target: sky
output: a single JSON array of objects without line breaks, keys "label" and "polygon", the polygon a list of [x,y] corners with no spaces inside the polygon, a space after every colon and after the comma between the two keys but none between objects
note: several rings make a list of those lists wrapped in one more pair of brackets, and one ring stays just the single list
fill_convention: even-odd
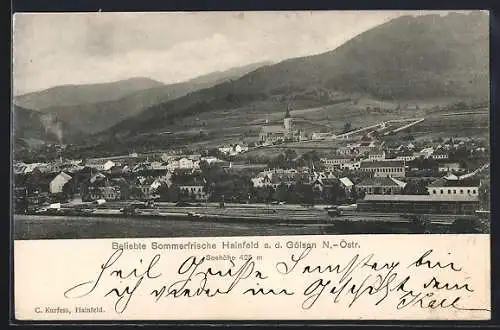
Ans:
[{"label": "sky", "polygon": [[284,59],[322,53],[333,49],[362,32],[402,15],[420,15],[428,12],[372,11],[306,11],[302,12],[196,12],[102,13],[23,13],[14,15],[13,23],[13,93],[17,95],[65,84],[84,84],[108,82],[135,77],[148,77],[167,84],[183,81],[212,72],[264,61],[278,62]]}]

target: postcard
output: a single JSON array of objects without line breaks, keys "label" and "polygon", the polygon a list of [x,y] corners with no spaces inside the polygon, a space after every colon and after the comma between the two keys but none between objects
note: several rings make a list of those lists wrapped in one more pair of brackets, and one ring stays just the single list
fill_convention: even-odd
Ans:
[{"label": "postcard", "polygon": [[257,11],[253,12],[174,12],[16,13],[13,18],[12,179],[13,319],[18,321],[143,320],[491,320],[490,227],[490,186],[489,15],[488,11]]}]

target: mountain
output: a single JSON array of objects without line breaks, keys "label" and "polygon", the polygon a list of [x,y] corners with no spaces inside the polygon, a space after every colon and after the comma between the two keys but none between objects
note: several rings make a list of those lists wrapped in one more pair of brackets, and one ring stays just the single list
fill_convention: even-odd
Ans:
[{"label": "mountain", "polygon": [[41,110],[52,107],[64,107],[117,100],[132,93],[151,88],[162,86],[163,84],[157,81],[147,78],[138,77],[107,83],[59,86],[36,92],[29,93],[14,97],[14,104],[28,109]]},{"label": "mountain", "polygon": [[56,117],[50,114],[47,114],[13,105],[13,122],[14,138],[16,141],[33,139],[45,142],[60,143],[67,143],[73,141],[81,136],[82,133],[77,128],[70,125]]},{"label": "mountain", "polygon": [[[125,88],[121,93],[122,97],[115,99],[116,93],[112,97],[110,93],[108,101],[89,102],[73,105],[68,104],[44,107],[47,103],[47,98],[39,97],[38,102],[32,97],[32,106],[44,113],[49,113],[70,124],[79,127],[85,133],[92,134],[102,131],[129,117],[137,114],[147,108],[160,103],[180,97],[197,90],[210,87],[233,78],[237,78],[267,63],[256,63],[249,65],[230,69],[226,71],[218,71],[180,83],[168,85],[163,85],[152,80],[144,79],[143,84],[136,84],[135,89]],[[92,85],[84,85],[69,89],[74,92],[81,86],[82,95],[78,96],[76,91],[72,100],[84,100],[83,96],[91,94],[90,90],[100,90]],[[109,86],[117,86],[115,84],[122,86],[129,84],[130,80],[109,84]],[[95,95],[86,100],[102,99],[104,95]],[[58,98],[59,101],[68,100],[67,93],[64,97]],[[58,90],[68,90],[67,86],[61,86]],[[48,94],[48,90],[41,92],[39,96]],[[19,100],[15,100],[15,104],[20,104]],[[146,86],[154,86],[149,88]]]},{"label": "mountain", "polygon": [[329,104],[337,99],[362,96],[382,100],[429,100],[443,98],[470,98],[487,99],[489,92],[489,23],[487,13],[477,12],[469,14],[453,13],[447,15],[403,16],[378,26],[359,35],[332,51],[317,55],[291,59],[272,65],[264,66],[245,75],[239,79],[222,83],[214,87],[198,91],[172,101],[159,104],[112,127],[107,134],[125,133],[132,134],[166,127],[177,119],[203,112],[221,109],[238,108],[259,101],[277,100],[281,102],[298,102],[308,99],[319,104]]}]

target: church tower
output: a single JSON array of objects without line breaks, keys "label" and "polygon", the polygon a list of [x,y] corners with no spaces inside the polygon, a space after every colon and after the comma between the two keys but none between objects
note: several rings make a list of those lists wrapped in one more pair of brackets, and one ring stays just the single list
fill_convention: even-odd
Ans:
[{"label": "church tower", "polygon": [[290,113],[290,109],[289,104],[287,104],[286,113],[284,119],[284,127],[287,135],[289,138],[292,134],[293,132],[293,122]]}]

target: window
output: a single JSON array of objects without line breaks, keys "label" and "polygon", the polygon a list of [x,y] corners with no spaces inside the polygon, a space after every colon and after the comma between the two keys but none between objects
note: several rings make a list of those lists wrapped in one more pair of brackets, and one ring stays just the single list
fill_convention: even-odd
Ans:
[{"label": "window", "polygon": [[467,189],[467,194],[470,194],[470,189]]},{"label": "window", "polygon": [[460,189],[460,194],[463,194],[463,189]]},{"label": "window", "polygon": [[443,194],[443,190],[441,188],[440,193]]},{"label": "window", "polygon": [[433,190],[433,194],[436,194],[436,190],[434,188]]},{"label": "window", "polygon": [[476,194],[476,190],[474,188],[473,193],[474,194]]},{"label": "window", "polygon": [[453,189],[453,194],[456,194],[456,189]]},{"label": "window", "polygon": [[451,190],[449,188],[448,190],[448,194],[451,194]]}]

